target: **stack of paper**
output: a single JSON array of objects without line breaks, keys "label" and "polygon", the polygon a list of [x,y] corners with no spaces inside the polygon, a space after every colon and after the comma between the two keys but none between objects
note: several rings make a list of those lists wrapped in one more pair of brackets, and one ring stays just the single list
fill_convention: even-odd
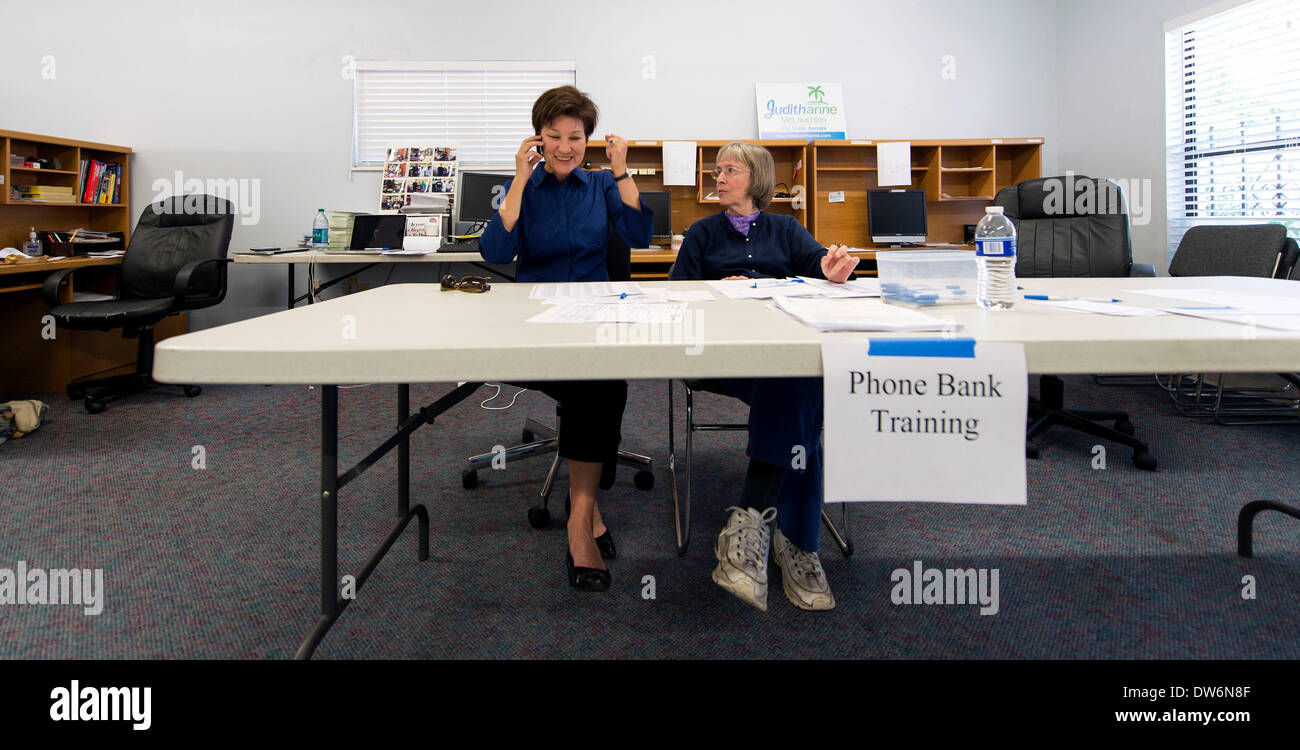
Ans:
[{"label": "stack of paper", "polygon": [[332,250],[346,250],[350,245],[354,219],[363,212],[332,210],[328,212],[329,218],[328,248]]},{"label": "stack of paper", "polygon": [[776,307],[809,326],[820,331],[961,331],[962,325],[954,321],[941,319],[907,308],[886,304],[878,300],[856,299],[837,300],[779,297],[774,300]]}]

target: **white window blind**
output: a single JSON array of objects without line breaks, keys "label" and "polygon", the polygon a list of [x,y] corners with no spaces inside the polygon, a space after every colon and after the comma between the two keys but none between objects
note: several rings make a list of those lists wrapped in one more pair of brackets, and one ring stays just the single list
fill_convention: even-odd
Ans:
[{"label": "white window blind", "polygon": [[512,169],[520,141],[532,133],[531,108],[538,95],[551,88],[576,83],[576,67],[572,61],[384,62],[358,61],[354,77],[354,123],[353,164],[354,168],[380,168],[389,144],[458,143],[461,168]]},{"label": "white window blind", "polygon": [[1300,0],[1256,0],[1222,12],[1165,30],[1166,68],[1168,251],[1171,258],[1186,229],[1199,224],[1281,223],[1295,238],[1300,217]]}]

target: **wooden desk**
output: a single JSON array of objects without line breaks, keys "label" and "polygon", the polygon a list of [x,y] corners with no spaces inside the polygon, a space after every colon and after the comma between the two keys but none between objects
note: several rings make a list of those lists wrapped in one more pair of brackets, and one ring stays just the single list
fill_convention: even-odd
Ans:
[{"label": "wooden desk", "polygon": [[[114,268],[121,265],[122,258],[93,258],[77,257],[51,261],[35,260],[0,265],[0,323],[5,333],[5,356],[0,359],[0,400],[22,394],[39,394],[64,391],[70,382],[132,371],[135,365],[136,343],[134,339],[123,339],[120,331],[87,331],[59,330],[45,324],[43,318],[51,312],[43,299],[41,290],[47,277],[57,271],[69,268],[89,269],[72,277],[60,291],[60,301],[71,302],[75,292],[116,293]],[[156,341],[184,333],[188,329],[187,316],[167,318],[155,327]]]}]

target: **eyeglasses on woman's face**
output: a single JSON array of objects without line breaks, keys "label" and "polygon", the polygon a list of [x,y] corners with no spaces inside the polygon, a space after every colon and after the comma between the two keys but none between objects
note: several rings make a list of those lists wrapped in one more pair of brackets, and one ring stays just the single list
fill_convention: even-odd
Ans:
[{"label": "eyeglasses on woman's face", "polygon": [[715,180],[721,176],[725,175],[729,179],[741,174],[748,173],[750,170],[728,165],[724,167],[716,167],[712,169],[710,173]]}]

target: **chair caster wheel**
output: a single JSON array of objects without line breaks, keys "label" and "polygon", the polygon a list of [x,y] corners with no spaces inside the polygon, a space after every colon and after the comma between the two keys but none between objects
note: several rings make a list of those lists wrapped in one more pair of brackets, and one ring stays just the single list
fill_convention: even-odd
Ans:
[{"label": "chair caster wheel", "polygon": [[1132,423],[1127,420],[1117,420],[1114,425],[1114,429],[1119,432],[1129,436],[1135,435],[1135,429]]},{"label": "chair caster wheel", "polygon": [[97,414],[103,412],[107,406],[104,403],[96,401],[88,397],[87,397],[84,403],[85,410],[90,414]]},{"label": "chair caster wheel", "polygon": [[1039,449],[1037,446],[1027,443],[1025,450],[1026,459],[1038,459],[1040,455]]},{"label": "chair caster wheel", "polygon": [[634,483],[637,488],[641,490],[649,490],[653,488],[655,483],[655,479],[652,472],[645,470],[640,470],[634,476]]},{"label": "chair caster wheel", "polygon": [[1157,467],[1157,460],[1148,452],[1143,450],[1133,452],[1133,463],[1138,468],[1147,471],[1154,471]]},{"label": "chair caster wheel", "polygon": [[524,429],[521,435],[521,439],[523,443],[529,443],[534,442],[535,437],[534,433],[530,430]]},{"label": "chair caster wheel", "polygon": [[528,518],[530,526],[535,529],[543,529],[550,523],[550,514],[548,509],[544,507],[533,507],[528,509]]},{"label": "chair caster wheel", "polygon": [[183,387],[184,396],[191,397],[199,396],[203,389],[199,386],[193,385],[187,385]]},{"label": "chair caster wheel", "polygon": [[85,389],[79,386],[69,385],[66,391],[68,398],[73,401],[82,400],[86,395]]},{"label": "chair caster wheel", "polygon": [[462,472],[462,486],[466,489],[474,489],[478,484],[478,475],[476,470],[466,470]]}]

